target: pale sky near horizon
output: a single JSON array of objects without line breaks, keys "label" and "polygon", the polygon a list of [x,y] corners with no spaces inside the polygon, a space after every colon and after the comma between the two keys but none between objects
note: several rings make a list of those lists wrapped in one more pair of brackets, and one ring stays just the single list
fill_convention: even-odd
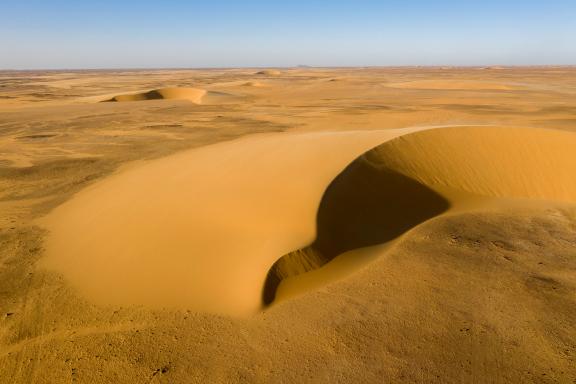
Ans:
[{"label": "pale sky near horizon", "polygon": [[0,69],[146,68],[187,67],[253,67],[306,65],[321,66],[463,65],[576,65],[576,0],[435,0],[350,0],[234,1],[120,0],[82,1],[0,0]]}]

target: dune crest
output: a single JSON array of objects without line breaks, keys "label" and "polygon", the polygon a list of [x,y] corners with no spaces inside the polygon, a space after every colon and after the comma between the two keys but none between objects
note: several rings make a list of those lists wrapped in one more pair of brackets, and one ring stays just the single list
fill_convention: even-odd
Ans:
[{"label": "dune crest", "polygon": [[[576,169],[576,137],[573,133],[539,129],[476,127],[293,134],[241,140],[187,152],[119,173],[89,188],[55,210],[44,221],[51,233],[47,243],[46,265],[63,273],[80,289],[98,302],[160,306],[176,306],[238,315],[253,313],[274,300],[275,290],[283,279],[317,268],[344,252],[389,241],[430,218],[443,213],[454,203],[454,195],[443,195],[444,189],[497,197],[515,197],[576,201],[576,182],[572,176]],[[161,286],[152,283],[158,278],[164,282]]]},{"label": "dune crest", "polygon": [[173,88],[162,88],[140,93],[118,95],[103,101],[108,102],[129,102],[134,101],[159,100],[187,100],[197,104],[201,104],[203,98],[207,93],[205,89],[178,87]]}]

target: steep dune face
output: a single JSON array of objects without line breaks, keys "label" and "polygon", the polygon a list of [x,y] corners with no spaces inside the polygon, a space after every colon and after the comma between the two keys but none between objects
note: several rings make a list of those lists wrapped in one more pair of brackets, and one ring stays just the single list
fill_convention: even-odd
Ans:
[{"label": "steep dune face", "polygon": [[199,105],[202,101],[202,98],[206,95],[207,91],[203,89],[178,87],[174,88],[164,88],[152,90],[147,92],[132,94],[119,95],[104,101],[109,102],[121,102],[140,101],[164,99],[169,100],[187,100]]},{"label": "steep dune face", "polygon": [[[54,211],[45,221],[52,233],[48,241],[46,265],[62,272],[85,293],[102,303],[143,304],[154,306],[175,306],[239,315],[259,311],[263,300],[266,305],[273,301],[276,289],[283,279],[318,268],[342,253],[388,242],[428,219],[444,212],[466,195],[475,194],[497,197],[522,197],[569,201],[576,201],[576,182],[571,178],[576,170],[576,135],[566,132],[532,129],[461,127],[457,128],[302,134],[244,140],[184,153],[120,173],[80,194]],[[378,145],[353,161],[354,157]]]},{"label": "steep dune face", "polygon": [[448,201],[433,190],[415,180],[389,169],[376,167],[363,156],[351,164],[333,181],[324,194],[317,213],[317,237],[311,245],[303,249],[291,253],[279,259],[270,270],[263,291],[263,302],[268,305],[274,300],[276,290],[282,280],[320,267],[344,252],[385,243],[397,237],[418,224],[445,211],[450,207]]}]

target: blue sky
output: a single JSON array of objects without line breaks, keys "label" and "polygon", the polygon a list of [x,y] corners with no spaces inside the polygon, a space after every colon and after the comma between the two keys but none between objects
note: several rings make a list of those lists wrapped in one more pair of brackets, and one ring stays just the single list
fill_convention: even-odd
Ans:
[{"label": "blue sky", "polygon": [[576,0],[386,0],[230,1],[226,0],[178,1],[174,0],[136,1],[122,0],[80,1],[0,0],[0,69],[193,67],[290,66],[302,64],[322,66],[451,65],[511,65],[576,64]]}]

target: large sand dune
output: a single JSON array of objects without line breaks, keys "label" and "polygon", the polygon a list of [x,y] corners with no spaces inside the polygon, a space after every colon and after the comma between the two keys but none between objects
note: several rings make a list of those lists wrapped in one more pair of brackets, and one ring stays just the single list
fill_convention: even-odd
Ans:
[{"label": "large sand dune", "polygon": [[[69,277],[79,288],[102,303],[145,304],[156,306],[178,306],[234,314],[252,313],[261,308],[261,295],[264,290],[264,303],[270,303],[279,282],[284,278],[317,268],[343,252],[388,242],[420,223],[443,212],[469,195],[533,198],[567,201],[576,201],[576,182],[571,176],[576,170],[576,134],[547,130],[483,127],[308,134],[243,140],[178,155],[119,173],[113,177],[88,189],[52,213],[47,221],[50,232],[47,263]],[[311,243],[310,248],[287,256],[274,264],[281,255]],[[340,174],[346,163],[368,148],[377,146],[353,162]],[[157,279],[164,283],[158,285],[149,283]]]}]

